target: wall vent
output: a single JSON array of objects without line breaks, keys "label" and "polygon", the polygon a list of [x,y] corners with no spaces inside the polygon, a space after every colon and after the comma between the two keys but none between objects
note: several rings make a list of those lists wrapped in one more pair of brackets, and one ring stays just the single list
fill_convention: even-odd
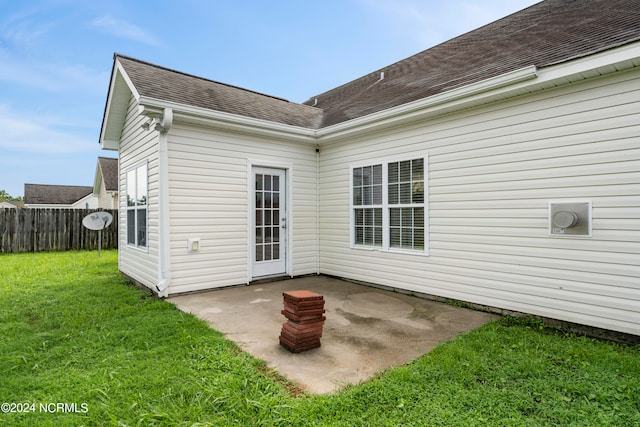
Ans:
[{"label": "wall vent", "polygon": [[590,237],[592,230],[592,208],[591,201],[577,200],[559,200],[555,201],[549,201],[549,233],[554,236],[575,236]]}]

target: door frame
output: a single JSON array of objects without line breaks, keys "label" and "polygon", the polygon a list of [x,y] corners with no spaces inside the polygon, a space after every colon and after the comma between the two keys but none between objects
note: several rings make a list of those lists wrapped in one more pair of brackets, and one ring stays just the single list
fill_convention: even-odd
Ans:
[{"label": "door frame", "polygon": [[285,265],[285,271],[283,275],[292,276],[292,238],[293,220],[292,185],[293,167],[292,163],[251,159],[247,159],[247,166],[247,258],[247,284],[256,279],[264,278],[269,276],[254,276],[252,259],[253,261],[255,250],[255,181],[253,177],[255,168],[267,168],[283,170],[285,175],[284,179],[285,197],[286,227],[281,235],[284,239],[285,247],[285,253],[284,257]]}]

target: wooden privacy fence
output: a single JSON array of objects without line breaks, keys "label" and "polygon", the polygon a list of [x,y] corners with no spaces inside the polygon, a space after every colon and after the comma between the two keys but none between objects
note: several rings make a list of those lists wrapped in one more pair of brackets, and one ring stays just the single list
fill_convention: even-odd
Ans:
[{"label": "wooden privacy fence", "polygon": [[[98,231],[89,230],[82,225],[82,221],[85,216],[99,210],[95,209],[76,209],[21,208],[17,209],[0,209],[0,253],[79,250],[98,250]],[[118,231],[118,210],[103,210],[113,215],[113,222],[102,233],[101,249],[107,249],[117,248],[118,242],[117,229]]]}]

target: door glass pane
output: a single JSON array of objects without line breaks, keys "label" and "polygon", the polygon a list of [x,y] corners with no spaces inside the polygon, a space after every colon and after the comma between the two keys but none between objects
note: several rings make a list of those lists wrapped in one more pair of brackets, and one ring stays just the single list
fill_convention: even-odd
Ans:
[{"label": "door glass pane", "polygon": [[284,213],[280,202],[282,183],[279,176],[266,174],[256,174],[255,197],[255,261],[260,262],[275,261],[281,259],[281,246],[280,237],[281,217]]}]

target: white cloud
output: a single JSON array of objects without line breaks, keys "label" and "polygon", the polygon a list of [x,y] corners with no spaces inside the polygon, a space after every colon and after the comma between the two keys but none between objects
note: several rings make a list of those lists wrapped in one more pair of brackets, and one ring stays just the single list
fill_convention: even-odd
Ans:
[{"label": "white cloud", "polygon": [[0,105],[0,143],[0,149],[16,152],[33,153],[76,153],[95,149],[96,142],[79,135],[77,128],[69,130],[66,129],[70,120],[57,117],[12,111],[7,105]]},{"label": "white cloud", "polygon": [[123,20],[116,19],[109,15],[105,15],[93,21],[88,24],[92,27],[105,34],[130,40],[154,46],[160,45],[160,43],[156,37],[135,25]]}]

